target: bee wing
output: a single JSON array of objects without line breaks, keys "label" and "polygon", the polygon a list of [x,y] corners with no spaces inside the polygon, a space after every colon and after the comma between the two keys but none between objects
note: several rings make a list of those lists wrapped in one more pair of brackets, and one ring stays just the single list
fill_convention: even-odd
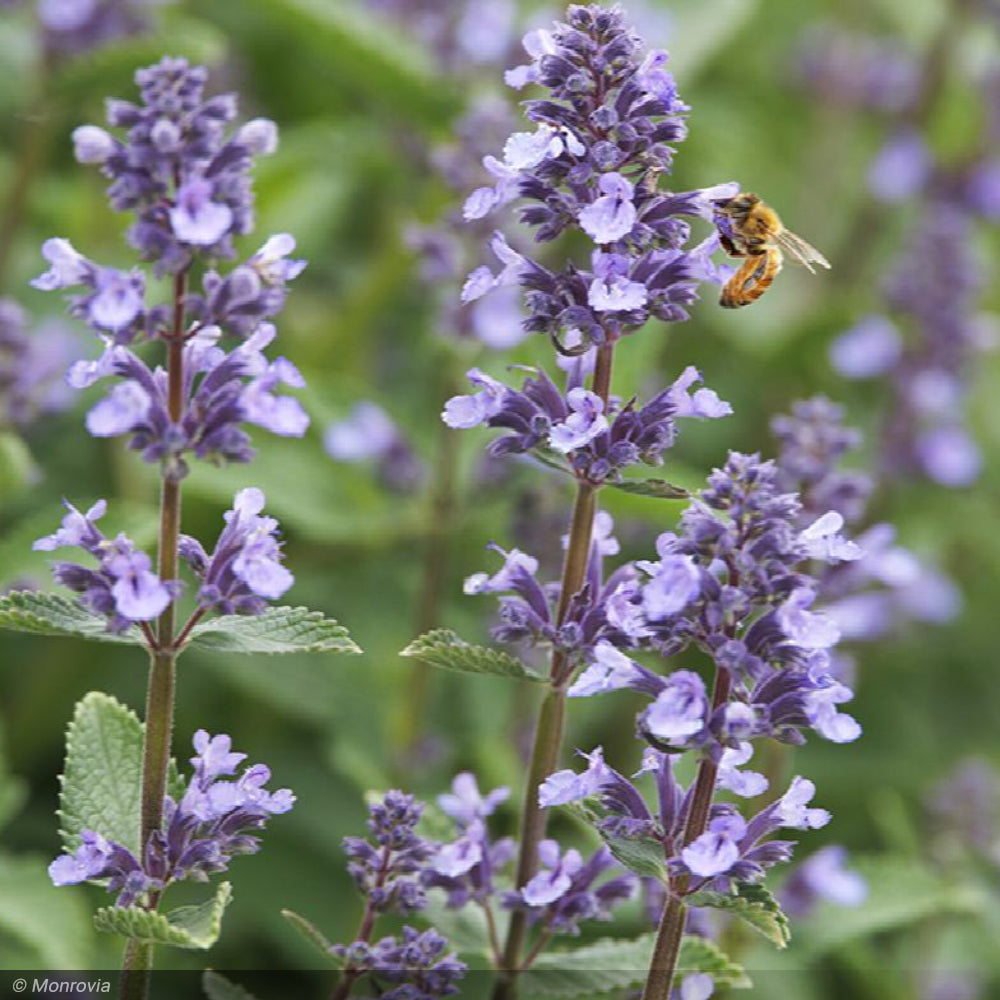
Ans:
[{"label": "bee wing", "polygon": [[813,263],[829,269],[831,265],[819,251],[803,239],[787,229],[783,229],[776,237],[776,242],[784,249],[790,253],[792,257],[807,268],[811,273],[815,273]]}]

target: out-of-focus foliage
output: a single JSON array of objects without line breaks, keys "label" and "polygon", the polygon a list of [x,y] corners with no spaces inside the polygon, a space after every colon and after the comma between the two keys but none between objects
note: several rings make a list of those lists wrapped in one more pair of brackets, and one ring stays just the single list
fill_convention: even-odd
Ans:
[{"label": "out-of-focus foliage", "polygon": [[[313,428],[303,441],[258,439],[254,465],[196,469],[185,485],[185,531],[211,537],[235,488],[261,486],[286,531],[288,560],[298,579],[291,599],[346,623],[364,655],[259,657],[193,648],[180,665],[176,728],[179,747],[200,727],[230,733],[298,794],[298,808],[270,831],[259,859],[233,865],[234,899],[211,965],[220,969],[314,968],[318,959],[279,912],[306,913],[331,941],[350,939],[359,916],[339,842],[363,824],[365,792],[400,783],[425,798],[443,791],[460,767],[477,771],[481,787],[520,786],[521,758],[537,694],[532,685],[421,668],[397,652],[431,626],[448,627],[472,643],[487,643],[490,602],[462,596],[462,578],[488,565],[487,542],[514,545],[533,529],[549,542],[562,530],[570,493],[564,475],[513,464],[500,485],[484,484],[479,467],[480,433],[467,433],[459,443],[457,502],[445,525],[435,519],[434,472],[447,377],[476,355],[470,345],[442,342],[405,233],[455,205],[428,163],[427,148],[448,139],[469,90],[405,29],[348,0],[192,0],[163,10],[161,31],[71,62],[53,73],[42,104],[32,104],[34,50],[28,20],[5,9],[0,25],[0,195],[14,182],[32,116],[42,113],[42,149],[0,286],[40,321],[58,307],[26,284],[41,269],[40,240],[56,234],[117,267],[131,264],[120,224],[109,224],[99,177],[73,163],[69,133],[77,124],[101,120],[104,96],[130,94],[132,70],[166,52],[208,62],[217,86],[239,90],[247,113],[275,118],[282,146],[257,172],[258,232],[291,231],[310,267],[295,284],[282,319],[283,350],[304,372]],[[731,313],[703,300],[686,326],[649,328],[620,349],[614,385],[633,391],[660,387],[691,363],[734,408],[735,417],[689,429],[663,474],[689,488],[731,448],[774,452],[767,421],[796,399],[820,391],[847,404],[850,421],[875,438],[883,402],[867,386],[840,381],[825,360],[830,339],[879,302],[879,284],[920,204],[877,213],[865,191],[865,172],[883,137],[878,118],[818,100],[801,85],[794,70],[802,32],[819,27],[892,36],[919,56],[968,4],[939,1],[643,0],[644,31],[651,42],[671,48],[692,130],[677,156],[678,190],[734,177],[778,207],[789,224],[823,250],[835,266],[820,278],[788,268],[760,304]],[[797,927],[791,948],[777,956],[730,928],[724,949],[752,971],[760,995],[805,1000],[844,996],[921,997],[928,967],[1000,982],[1000,856],[973,858],[934,832],[926,804],[930,790],[970,754],[1000,765],[995,605],[1000,598],[1000,408],[1000,365],[987,354],[975,381],[971,420],[988,462],[977,485],[961,491],[898,481],[877,494],[877,514],[897,524],[902,542],[939,563],[964,591],[963,614],[945,627],[920,626],[859,650],[857,713],[866,735],[848,748],[815,742],[773,765],[785,774],[810,773],[835,820],[826,831],[805,836],[811,850],[829,838],[849,846],[870,884],[870,901],[857,911],[823,906]],[[113,967],[116,944],[92,930],[85,905],[105,902],[99,890],[51,888],[44,867],[59,849],[55,811],[64,732],[75,703],[87,690],[100,689],[139,709],[146,667],[136,649],[0,632],[0,967]],[[155,477],[121,443],[89,439],[80,426],[90,392],[72,409],[28,428],[22,476],[0,477],[0,588],[47,583],[46,561],[29,543],[56,527],[61,496],[83,505],[102,495],[112,500],[108,531],[127,530],[139,545],[155,542]],[[405,429],[431,474],[422,492],[386,492],[368,465],[335,464],[322,450],[322,430],[361,399],[374,399]],[[976,130],[963,84],[971,60],[1000,60],[996,15],[956,39],[934,111],[933,140],[940,153],[960,157]],[[627,554],[644,558],[681,507],[671,501],[606,490]],[[629,748],[635,705],[625,696],[572,706],[568,746]],[[430,542],[448,545],[436,621],[425,621],[421,599]],[[529,338],[516,354],[529,365],[548,358],[551,348]],[[202,967],[195,953],[164,951],[163,961],[184,968]],[[1000,239],[994,228],[980,247],[995,275]],[[647,930],[637,906],[618,936]],[[1000,282],[992,281],[984,306],[1000,311]],[[531,2],[526,24],[555,12]],[[475,86],[497,86],[489,72]]]}]

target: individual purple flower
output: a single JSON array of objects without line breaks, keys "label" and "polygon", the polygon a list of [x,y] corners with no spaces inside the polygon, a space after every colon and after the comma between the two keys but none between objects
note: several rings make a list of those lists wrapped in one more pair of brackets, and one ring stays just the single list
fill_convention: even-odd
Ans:
[{"label": "individual purple flower", "polygon": [[[760,773],[741,769],[753,756],[753,745],[748,741],[743,741],[723,752],[719,760],[717,782],[719,787],[745,798],[752,798],[764,793],[769,786],[768,779]],[[731,708],[744,709],[745,707],[737,703]],[[727,713],[727,722],[731,722],[732,713]]]},{"label": "individual purple flower", "polygon": [[600,641],[594,646],[592,662],[578,677],[567,691],[569,697],[587,697],[608,691],[637,686],[648,673],[636,663],[607,641]]},{"label": "individual purple flower", "polygon": [[583,447],[608,429],[608,421],[604,413],[604,404],[601,398],[588,390],[579,387],[569,390],[566,399],[569,413],[564,420],[553,425],[549,434],[548,443],[556,451],[565,454]]},{"label": "individual purple flower", "polygon": [[817,850],[798,866],[782,886],[780,897],[782,907],[786,913],[792,916],[803,916],[809,913],[820,900],[827,900],[839,906],[850,907],[860,906],[868,897],[868,884],[861,875],[847,867],[848,855],[846,849],[839,845],[830,845]]},{"label": "individual purple flower", "polygon": [[94,570],[73,563],[59,562],[53,564],[53,574],[58,582],[81,595],[81,604],[94,614],[106,618],[109,632],[123,632],[135,622],[150,621],[158,617],[179,594],[179,584],[175,581],[162,581],[152,570],[151,560],[145,553],[136,550],[132,541],[123,534],[108,540],[95,523],[106,513],[107,503],[101,499],[83,514],[65,500],[66,514],[57,532],[34,541],[33,550],[50,551],[65,547],[79,547],[98,560],[99,568]]},{"label": "individual purple flower", "polygon": [[584,799],[596,795],[612,780],[614,772],[605,764],[602,747],[597,747],[591,754],[581,754],[588,763],[587,769],[581,774],[569,769],[556,772],[548,777],[539,787],[539,804],[543,807],[550,807]]},{"label": "individual purple flower", "polygon": [[295,240],[290,234],[282,233],[270,237],[254,255],[224,276],[213,270],[207,270],[202,279],[202,294],[191,293],[185,298],[189,313],[204,326],[217,325],[243,338],[251,336],[263,322],[277,315],[285,303],[287,283],[297,277],[306,267],[306,261],[289,258],[295,248]]},{"label": "individual purple flower", "polygon": [[619,173],[611,172],[601,175],[597,185],[600,196],[579,212],[578,219],[581,228],[599,245],[612,244],[626,237],[636,223],[637,211],[633,203],[634,185]]},{"label": "individual purple flower", "polygon": [[704,683],[698,675],[690,671],[679,670],[667,675],[665,685],[653,702],[638,718],[641,731],[671,746],[683,746],[688,738],[700,733],[706,726],[708,703]]},{"label": "individual purple flower", "polygon": [[86,293],[71,298],[71,313],[81,318],[97,331],[112,335],[117,343],[128,343],[141,333],[146,332],[159,317],[159,313],[147,313],[145,306],[145,277],[137,270],[127,272],[101,267],[79,254],[68,240],[54,237],[43,244],[42,253],[50,265],[49,270],[32,281],[34,287],[47,291],[83,286],[89,289]]},{"label": "individual purple flower", "polygon": [[260,843],[258,835],[271,816],[289,812],[296,798],[288,788],[270,792],[264,787],[272,776],[268,767],[258,764],[247,768],[237,777],[235,771],[246,755],[232,752],[229,736],[212,736],[200,729],[193,740],[197,754],[191,760],[195,768],[180,802],[166,795],[162,828],[152,832],[141,852],[141,862],[127,847],[107,840],[97,831],[81,830],[79,847],[55,860],[48,870],[54,884],[59,886],[107,878],[108,891],[118,893],[116,906],[129,906],[141,903],[148,892],[160,893],[173,883],[186,880],[205,881],[210,874],[226,870],[233,857],[258,852]]},{"label": "individual purple flower", "polygon": [[746,833],[748,825],[738,813],[726,812],[711,820],[707,830],[681,851],[681,859],[688,870],[697,877],[710,879],[729,872],[741,857],[740,842]]},{"label": "individual purple flower", "polygon": [[654,571],[652,578],[642,589],[642,605],[646,616],[654,621],[678,614],[700,594],[702,582],[700,571],[690,556],[667,553],[651,567]]},{"label": "individual purple flower", "polygon": [[266,501],[262,490],[247,487],[236,494],[232,508],[223,515],[226,524],[211,555],[207,554],[198,542],[189,536],[181,535],[179,555],[189,566],[199,583],[197,598],[200,607],[224,614],[240,613],[259,614],[268,608],[267,602],[281,597],[294,584],[294,578],[282,562],[281,544],[277,537],[278,523],[274,518],[261,515]]},{"label": "individual purple flower", "polygon": [[342,462],[358,462],[372,460],[376,461],[380,480],[393,490],[404,492],[411,490],[420,482],[424,472],[420,462],[400,428],[378,404],[367,400],[358,403],[345,419],[329,425],[324,434],[324,449],[334,460]]}]

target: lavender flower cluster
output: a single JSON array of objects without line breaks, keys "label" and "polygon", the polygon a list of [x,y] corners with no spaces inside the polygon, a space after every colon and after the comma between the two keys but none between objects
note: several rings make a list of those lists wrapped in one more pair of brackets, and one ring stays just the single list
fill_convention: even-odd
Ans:
[{"label": "lavender flower cluster", "polygon": [[[684,250],[691,231],[684,217],[711,218],[711,199],[736,194],[736,184],[676,194],[658,191],[657,177],[670,170],[674,143],[686,137],[685,111],[662,50],[643,54],[642,43],[632,31],[620,8],[571,6],[565,22],[527,34],[524,44],[532,62],[507,73],[507,82],[516,88],[539,83],[550,97],[525,101],[526,114],[536,130],[513,133],[504,145],[503,160],[488,155],[483,162],[496,183],[476,189],[465,202],[466,219],[480,219],[517,198],[526,200],[519,217],[545,242],[570,229],[580,229],[595,245],[589,269],[571,264],[556,272],[514,251],[499,232],[490,245],[503,267],[496,275],[487,267],[476,268],[463,287],[462,300],[471,302],[500,286],[519,285],[527,291],[527,331],[547,333],[560,350],[581,353],[591,346],[611,342],[644,324],[651,315],[670,322],[686,319],[699,281],[721,279],[708,254],[719,245],[715,233],[691,250]],[[567,348],[565,339],[572,332],[579,345]]]},{"label": "lavender flower cluster", "polygon": [[190,759],[194,769],[181,801],[165,796],[163,828],[153,831],[137,857],[128,848],[91,830],[82,830],[80,847],[59,857],[49,866],[49,875],[56,886],[106,880],[107,891],[117,893],[116,906],[127,907],[162,893],[169,885],[182,881],[206,881],[209,874],[224,871],[235,856],[256,853],[260,847],[259,834],[271,816],[289,812],[296,798],[288,788],[269,792],[265,787],[272,776],[265,764],[250,765],[237,777],[237,769],[247,756],[232,751],[230,737],[199,730],[193,738],[196,755]]},{"label": "lavender flower cluster", "polygon": [[[251,230],[253,219],[250,173],[254,157],[277,148],[275,123],[258,118],[229,131],[237,113],[235,95],[205,96],[206,70],[168,57],[136,73],[141,102],[109,101],[108,123],[125,131],[121,137],[93,125],[80,126],[73,134],[78,161],[99,165],[111,182],[107,192],[113,208],[136,214],[128,239],[159,275],[174,274],[174,299],[168,304],[147,304],[146,276],[138,267],[126,272],[90,261],[63,238],[48,239],[42,250],[51,267],[32,283],[43,290],[84,289],[70,297],[70,311],[96,332],[104,348],[99,358],[74,362],[66,376],[70,386],[81,390],[105,378],[115,379],[111,389],[87,414],[86,426],[94,437],[128,436],[130,447],[161,468],[165,480],[177,482],[187,474],[190,459],[248,462],[253,455],[245,424],[255,424],[283,436],[302,436],[310,420],[298,401],[275,392],[282,385],[302,387],[300,372],[285,358],[268,359],[264,352],[277,336],[272,320],[284,305],[286,284],[301,272],[305,262],[292,259],[294,238],[280,233],[225,275],[206,265],[198,292],[187,289],[192,266],[234,255],[233,238]],[[225,528],[211,556],[192,538],[181,539],[181,556],[197,578],[199,612],[260,613],[294,582],[281,560],[276,520],[262,515],[264,495],[255,488],[237,494]],[[113,632],[157,617],[180,592],[179,581],[158,579],[148,558],[123,535],[108,541],[92,523],[106,512],[103,500],[84,515],[71,507],[60,531],[36,543],[36,549],[79,546],[99,561],[96,570],[68,563],[56,564],[56,579],[79,594],[88,610],[106,617]],[[143,341],[158,341],[170,355],[170,369],[145,361]]]},{"label": "lavender flower cluster", "polygon": [[[350,873],[366,903],[358,941],[333,947],[349,982],[368,975],[376,984],[406,984],[415,992],[397,994],[414,1000],[455,994],[466,966],[452,955],[444,955],[448,943],[436,931],[404,926],[401,936],[371,941],[376,918],[393,912],[410,917],[426,908],[428,891],[443,890],[448,908],[478,907],[492,924],[498,908],[524,911],[542,935],[579,934],[581,921],[610,919],[614,908],[634,894],[638,880],[620,869],[605,846],[586,859],[575,849],[562,850],[553,839],[539,844],[540,872],[519,890],[506,889],[506,872],[517,851],[512,838],[492,839],[486,821],[509,795],[507,787],[482,795],[474,776],[464,771],[453,780],[451,792],[438,797],[438,807],[454,824],[458,835],[450,842],[431,841],[417,832],[424,807],[411,796],[393,790],[369,806],[368,837],[347,837],[344,842]],[[398,996],[391,990],[379,996]]]},{"label": "lavender flower cluster", "polygon": [[[81,603],[88,611],[106,619],[109,632],[121,632],[138,622],[148,622],[158,617],[183,591],[179,580],[162,580],[153,570],[150,558],[122,533],[109,540],[94,523],[106,513],[107,503],[101,499],[84,514],[66,501],[67,513],[59,530],[34,542],[35,551],[53,551],[60,548],[81,548],[99,562],[96,570],[71,562],[57,562],[52,566],[56,581],[82,596]],[[261,515],[265,501],[264,494],[257,488],[247,488],[236,495],[233,509],[223,514],[226,524],[210,556],[195,539],[182,535],[180,553],[200,584],[196,597],[200,609],[224,614],[237,613],[261,614],[267,607],[266,601],[280,598],[295,580],[283,563],[276,519]]]}]

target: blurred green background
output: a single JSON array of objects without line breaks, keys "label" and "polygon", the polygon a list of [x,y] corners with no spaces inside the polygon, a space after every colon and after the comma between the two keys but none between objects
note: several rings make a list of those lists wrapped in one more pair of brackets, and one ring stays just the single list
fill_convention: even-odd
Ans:
[{"label": "blurred green background", "polygon": [[[182,759],[195,728],[223,731],[298,794],[298,808],[271,824],[261,856],[232,866],[236,897],[210,964],[221,969],[310,969],[314,960],[277,911],[286,906],[311,918],[335,941],[353,934],[359,907],[343,866],[340,839],[363,826],[363,793],[397,784],[430,798],[468,767],[486,788],[518,782],[535,693],[499,681],[434,674],[421,683],[397,651],[436,620],[473,641],[485,641],[494,606],[460,593],[463,576],[493,565],[485,544],[524,545],[533,528],[549,539],[549,572],[559,570],[551,542],[571,499],[566,483],[537,469],[515,466],[496,484],[484,482],[479,461],[486,434],[467,432],[458,442],[454,509],[443,523],[435,514],[435,472],[442,450],[438,413],[457,374],[472,363],[549,362],[551,350],[537,337],[502,358],[440,335],[440,299],[423,282],[405,234],[461,204],[429,164],[428,149],[449,142],[470,92],[501,91],[498,68],[445,65],[406,23],[341,0],[201,0],[157,11],[158,31],[61,64],[50,80],[38,160],[0,285],[38,320],[59,314],[59,301],[26,286],[43,268],[37,247],[57,234],[100,262],[129,267],[125,218],[108,213],[97,171],[74,164],[69,134],[77,124],[102,121],[105,96],[131,97],[133,69],[169,52],[209,64],[213,90],[237,89],[244,116],[272,116],[281,128],[281,147],[257,171],[258,230],[239,247],[247,255],[272,232],[293,232],[308,263],[279,319],[280,349],[304,371],[313,428],[301,442],[253,434],[259,457],[253,465],[197,469],[185,485],[184,531],[211,541],[235,489],[259,484],[282,523],[297,584],[289,597],[342,620],[366,652],[361,658],[188,656],[181,663],[175,737]],[[785,220],[830,256],[834,270],[818,279],[789,268],[761,304],[733,314],[706,298],[683,326],[652,325],[620,349],[614,390],[625,395],[658,387],[691,363],[735,410],[734,418],[686,428],[667,469],[670,479],[695,486],[730,448],[774,453],[767,422],[795,399],[821,391],[842,402],[869,442],[859,464],[872,457],[886,400],[881,384],[847,383],[831,372],[825,352],[833,337],[880,303],[880,278],[905,245],[922,205],[876,206],[865,192],[865,171],[888,131],[885,117],[817,98],[795,72],[804,32],[874,32],[921,58],[946,32],[950,48],[927,123],[937,152],[958,158],[978,140],[983,109],[973,70],[1000,57],[995,16],[932,0],[646,0],[642,20],[648,43],[668,47],[692,116],[670,185],[679,190],[736,178],[783,211]],[[978,365],[971,403],[973,429],[988,460],[975,487],[952,491],[920,481],[889,483],[876,495],[875,514],[898,525],[901,542],[938,563],[960,585],[965,609],[946,627],[914,626],[888,640],[860,647],[856,713],[866,732],[848,747],[813,741],[786,767],[814,778],[835,822],[805,838],[805,852],[831,840],[846,845],[871,884],[870,903],[856,912],[824,906],[804,922],[789,952],[777,956],[744,939],[732,944],[752,969],[766,970],[755,996],[924,998],[930,977],[951,974],[988,997],[1000,991],[1000,862],[941,839],[928,822],[927,793],[970,754],[1000,766],[996,623],[1000,586],[1000,468],[990,459],[1000,441],[1000,364],[989,354]],[[54,816],[64,731],[75,702],[89,689],[105,690],[139,710],[144,698],[145,662],[132,650],[0,633],[0,967],[114,968],[119,945],[90,930],[88,911],[105,900],[98,889],[52,889],[44,869],[59,849]],[[0,587],[47,582],[47,561],[29,543],[54,529],[64,495],[79,504],[109,498],[108,530],[125,527],[147,546],[155,541],[155,475],[117,440],[91,440],[81,418],[99,390],[89,390],[72,410],[37,422],[23,435],[35,472],[0,492]],[[376,400],[404,429],[429,472],[422,488],[399,494],[383,489],[372,466],[336,464],[323,452],[322,430],[364,398]],[[0,14],[0,196],[10,191],[33,122],[36,45],[25,12]],[[632,763],[635,702],[626,696],[572,705],[569,747],[604,744],[610,758]],[[628,557],[643,557],[681,510],[678,504],[620,495],[606,497]],[[430,548],[444,553],[440,606],[420,609]],[[983,225],[977,247],[993,279],[1000,250],[997,228]],[[644,927],[637,905],[614,930],[625,935]],[[161,962],[196,969],[204,957],[174,952]],[[525,25],[557,10],[528,3],[521,12]],[[991,279],[982,307],[1000,309],[1000,291]],[[512,828],[513,806],[498,821]]]}]

